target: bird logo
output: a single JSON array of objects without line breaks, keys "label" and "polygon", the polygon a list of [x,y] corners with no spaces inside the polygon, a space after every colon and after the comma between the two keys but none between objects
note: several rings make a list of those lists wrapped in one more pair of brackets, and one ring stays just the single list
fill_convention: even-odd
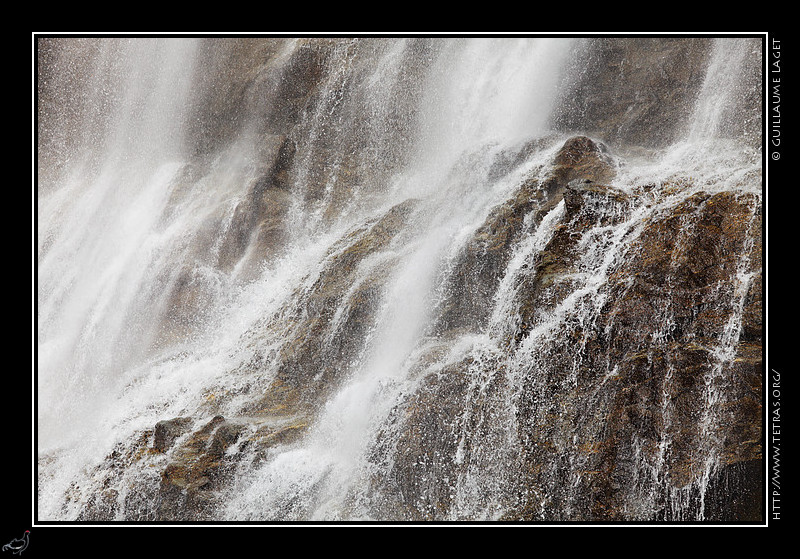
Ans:
[{"label": "bird logo", "polygon": [[22,538],[16,538],[11,541],[3,546],[3,551],[11,551],[12,553],[20,555],[27,547],[29,543],[29,537],[30,531],[26,530]]}]

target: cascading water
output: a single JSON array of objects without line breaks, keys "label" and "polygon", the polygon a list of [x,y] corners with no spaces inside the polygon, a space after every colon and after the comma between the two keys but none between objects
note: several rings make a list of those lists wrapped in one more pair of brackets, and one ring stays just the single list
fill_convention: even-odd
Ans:
[{"label": "cascading water", "polygon": [[[751,38],[664,42],[671,49],[694,48],[697,79],[674,86],[682,117],[658,123],[660,141],[644,147],[626,117],[633,107],[614,106],[614,88],[598,93],[599,59],[616,56],[616,47],[574,38],[435,38],[374,39],[40,39],[37,247],[37,350],[38,518],[42,520],[391,520],[703,520],[716,515],[718,476],[759,458],[760,400],[749,395],[759,337],[752,318],[759,273],[761,194],[760,107],[751,108],[752,95],[760,99],[760,42]],[[679,70],[669,66],[624,78],[645,80],[632,97],[638,104],[654,81]],[[628,40],[628,53],[663,61],[662,45]],[[589,107],[579,121],[571,109],[577,95]],[[607,119],[592,118],[592,106],[606,106]]]}]

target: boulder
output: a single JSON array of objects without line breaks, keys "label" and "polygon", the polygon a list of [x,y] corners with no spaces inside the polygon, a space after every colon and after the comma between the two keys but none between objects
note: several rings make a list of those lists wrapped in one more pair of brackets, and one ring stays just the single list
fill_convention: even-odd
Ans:
[{"label": "boulder", "polygon": [[155,425],[154,432],[153,448],[158,452],[165,452],[174,445],[175,440],[188,431],[193,421],[190,417],[179,417],[173,419],[160,421]]}]

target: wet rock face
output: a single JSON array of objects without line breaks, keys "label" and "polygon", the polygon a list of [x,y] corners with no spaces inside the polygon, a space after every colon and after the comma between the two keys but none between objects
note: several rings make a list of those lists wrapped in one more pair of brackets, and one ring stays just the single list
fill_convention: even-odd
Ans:
[{"label": "wet rock face", "polygon": [[351,205],[366,203],[386,186],[386,173],[397,169],[413,134],[415,101],[420,94],[419,76],[424,69],[431,46],[424,40],[414,42],[413,54],[402,67],[404,77],[399,90],[386,92],[394,104],[384,103],[377,107],[369,107],[370,100],[356,94],[358,82],[371,79],[371,58],[391,45],[381,40],[331,39],[272,39],[265,41],[242,39],[205,40],[201,44],[201,59],[205,61],[187,141],[197,156],[194,162],[198,169],[206,167],[213,156],[241,140],[244,150],[252,150],[247,160],[248,172],[231,213],[211,216],[182,268],[167,280],[169,291],[164,313],[164,338],[179,340],[191,335],[196,326],[203,323],[205,310],[215,303],[214,282],[198,276],[197,265],[235,275],[243,283],[256,278],[263,264],[284,254],[290,237],[293,204],[302,205],[305,214],[318,214],[321,222],[332,223]]},{"label": "wet rock face", "polygon": [[[484,324],[491,301],[508,263],[515,244],[538,224],[543,216],[563,199],[568,201],[569,211],[573,213],[591,197],[572,195],[577,190],[590,191],[600,194],[614,190],[600,185],[615,175],[615,165],[605,145],[584,136],[578,136],[566,140],[553,159],[550,173],[542,180],[533,179],[526,180],[509,200],[495,209],[467,245],[454,269],[452,284],[440,321],[441,331]],[[526,216],[533,213],[535,218],[526,224]],[[527,150],[524,146],[519,153],[523,156]]]},{"label": "wet rock face", "polygon": [[178,437],[187,432],[192,422],[191,418],[185,417],[161,421],[156,424],[154,431],[154,439],[153,448],[158,452],[166,452],[173,444]]},{"label": "wet rock face", "polygon": [[217,505],[217,493],[228,481],[234,462],[226,457],[226,450],[235,443],[245,429],[244,425],[228,421],[223,416],[216,416],[199,429],[193,432],[183,444],[170,453],[169,461],[161,475],[156,513],[158,519],[206,520],[212,518]]},{"label": "wet rock face", "polygon": [[460,431],[460,407],[466,398],[469,382],[466,364],[460,363],[446,369],[439,374],[427,377],[404,408],[403,428],[396,442],[396,453],[398,458],[388,475],[373,480],[372,490],[382,495],[382,514],[389,514],[391,518],[421,521],[438,519],[446,516],[452,508],[458,473],[456,465]]},{"label": "wet rock face", "polygon": [[[713,42],[705,38],[639,38],[607,38],[588,42],[576,55],[575,65],[583,69],[564,91],[553,120],[557,128],[568,130],[582,130],[617,147],[629,146],[664,147],[678,139],[683,134],[696,98],[704,84],[705,74],[713,53]],[[721,117],[721,135],[745,140],[757,149],[761,142],[761,111],[752,109],[761,105],[758,92],[761,88],[761,39],[751,39],[743,48],[750,50],[733,91],[730,107]]]},{"label": "wet rock face", "polygon": [[[751,255],[761,230],[753,228],[761,208],[753,195],[729,193],[709,194],[701,191],[642,219],[636,240],[629,244],[625,258],[608,269],[607,294],[581,304],[604,304],[593,312],[576,312],[550,338],[538,341],[536,363],[528,372],[526,382],[537,389],[523,393],[520,411],[521,435],[530,463],[550,465],[534,483],[548,484],[547,494],[566,503],[579,499],[576,508],[586,518],[617,519],[658,517],[671,519],[671,501],[680,490],[698,496],[707,489],[693,471],[703,462],[720,460],[722,466],[757,461],[760,456],[760,335],[746,341],[738,336],[739,302],[752,301],[747,307],[757,306],[757,296],[742,298],[753,289]],[[581,287],[571,275],[581,270],[585,256],[576,246],[603,221],[592,218],[581,220],[598,190],[568,189],[564,199],[573,219],[556,233],[544,253],[546,257],[533,277],[520,311],[528,323],[539,324],[541,314],[560,306]],[[606,211],[625,201],[623,196],[601,189]],[[718,500],[713,504],[706,500],[707,515],[720,515],[716,507],[730,506]],[[556,479],[579,487],[571,496],[552,481]],[[642,488],[639,498],[628,489],[635,479]],[[561,452],[571,456],[570,468],[561,463]],[[625,510],[638,500],[643,511]],[[750,501],[751,513],[758,509],[756,501]],[[642,464],[650,464],[651,472],[642,471]],[[626,213],[609,212],[615,218]],[[709,399],[719,402],[709,408]]]},{"label": "wet rock face", "polygon": [[[512,199],[492,213],[467,247],[453,292],[465,294],[460,304],[444,308],[439,332],[443,339],[462,328],[479,326],[486,315],[475,315],[476,302],[483,292],[485,305],[500,280],[491,270],[505,269],[513,243],[526,233],[522,218],[530,213],[541,215],[563,202],[564,212],[549,241],[518,281],[519,330],[510,334],[509,356],[524,354],[531,335],[540,336],[523,372],[515,409],[519,454],[502,458],[515,473],[504,482],[505,519],[550,520],[682,520],[676,513],[719,519],[733,513],[759,517],[758,492],[726,493],[721,487],[752,487],[754,466],[761,457],[760,202],[751,194],[697,192],[682,196],[691,184],[629,192],[612,187],[614,171],[604,148],[584,136],[568,140],[554,158],[553,173],[538,181],[526,181]],[[426,377],[403,405],[396,439],[376,444],[376,462],[387,451],[394,456],[389,472],[371,483],[382,514],[390,518],[426,520],[446,517],[455,505],[457,483],[478,464],[489,470],[496,453],[486,447],[507,437],[500,407],[509,388],[501,359],[459,362]],[[393,209],[371,227],[353,233],[333,256],[308,298],[296,339],[289,341],[280,378],[254,403],[251,413],[304,414],[334,386],[340,360],[352,356],[375,303],[368,282],[346,295],[354,298],[339,338],[326,332],[363,259],[383,249],[400,232],[413,204]],[[188,510],[204,511],[201,497],[214,495],[215,454],[209,451],[187,472],[180,462],[166,468],[160,493],[181,492]],[[613,258],[602,267],[605,278],[598,298],[589,291],[572,307],[564,301],[582,291],[585,274],[595,274],[604,257],[616,250],[611,233],[625,229],[623,258]],[[535,331],[559,308],[566,309],[566,318],[545,336]],[[478,405],[464,407],[475,398],[474,375],[488,378]],[[717,463],[706,485],[696,472],[710,461]],[[281,445],[284,435],[272,430],[266,440]],[[587,253],[588,239],[606,249]],[[738,336],[733,331],[740,313],[743,325]],[[718,404],[709,410],[706,404],[712,393]]]},{"label": "wet rock face", "polygon": [[[662,185],[663,192],[625,191],[596,181],[614,179],[598,145],[584,136],[568,140],[556,157],[553,174],[538,183],[525,183],[517,196],[493,213],[468,246],[458,286],[469,294],[460,315],[453,306],[445,308],[446,324],[455,329],[476,323],[472,307],[479,298],[479,284],[486,290],[485,305],[499,279],[483,273],[477,263],[489,262],[503,270],[512,240],[522,232],[522,216],[563,201],[564,211],[548,242],[518,281],[519,328],[513,335],[510,359],[523,371],[515,407],[520,459],[496,454],[488,442],[504,440],[487,426],[486,416],[502,420],[503,365],[495,359],[459,364],[426,377],[417,393],[403,406],[406,421],[390,477],[376,488],[395,483],[404,497],[400,509],[415,519],[442,517],[452,510],[456,481],[468,475],[470,465],[490,471],[492,458],[512,464],[503,496],[507,519],[548,520],[682,520],[700,518],[760,519],[759,480],[753,474],[761,456],[761,350],[760,295],[761,209],[759,197],[749,193],[692,191],[692,184]],[[470,384],[485,382],[475,409]],[[746,492],[726,494],[722,487],[750,487]],[[536,192],[550,192],[550,198],[530,196]],[[592,288],[591,277],[603,280]]]},{"label": "wet rock face", "polygon": [[412,215],[416,202],[412,199],[392,207],[372,223],[345,236],[339,245],[332,249],[319,276],[302,299],[291,322],[293,327],[288,331],[281,353],[281,362],[274,385],[251,408],[256,411],[274,408],[276,394],[280,395],[277,401],[291,402],[291,406],[312,410],[338,387],[341,379],[347,372],[349,364],[361,351],[364,338],[374,322],[376,312],[381,304],[383,288],[388,280],[387,267],[391,262],[364,270],[360,267],[370,257],[376,256],[388,248],[396,236],[400,234]]},{"label": "wet rock face", "polygon": [[687,111],[702,85],[711,46],[709,40],[690,38],[627,38],[622,40],[604,39],[592,41],[580,55],[582,59],[581,66],[587,68],[565,93],[554,121],[566,129],[581,129],[615,144],[622,143],[652,147],[663,146],[674,140],[688,116]]},{"label": "wet rock face", "polygon": [[[322,79],[328,57],[331,53],[330,44],[324,41],[317,42],[282,38],[266,38],[258,39],[221,37],[202,39],[198,61],[203,65],[199,68],[196,89],[199,93],[194,100],[193,118],[189,119],[189,140],[197,156],[205,156],[223,148],[245,129],[254,129],[256,134],[269,134],[286,135],[300,119],[302,111]],[[294,54],[287,57],[285,53],[295,45]]]},{"label": "wet rock face", "polygon": [[236,207],[230,220],[224,227],[215,243],[217,257],[215,267],[229,273],[235,266],[246,267],[241,274],[247,279],[255,277],[260,264],[282,254],[288,240],[288,215],[292,202],[292,197],[288,189],[286,174],[292,163],[295,147],[289,139],[281,135],[263,135],[257,142],[256,159],[259,163],[255,178]]}]

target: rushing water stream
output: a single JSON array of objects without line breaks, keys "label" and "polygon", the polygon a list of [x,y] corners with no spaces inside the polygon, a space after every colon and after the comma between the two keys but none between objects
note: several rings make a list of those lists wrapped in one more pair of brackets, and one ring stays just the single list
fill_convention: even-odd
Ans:
[{"label": "rushing water stream", "polygon": [[[620,294],[619,271],[633,265],[650,227],[696,196],[734,192],[745,209],[747,237],[731,278],[702,292],[720,302],[721,332],[696,341],[710,357],[703,376],[705,406],[697,412],[691,478],[679,484],[671,461],[684,457],[676,403],[679,360],[660,357],[674,341],[678,302],[663,305],[637,356],[664,364],[662,383],[648,413],[659,418],[657,443],[633,434],[625,451],[638,456],[621,510],[631,519],[702,519],[706,484],[725,453],[717,409],[726,401],[729,365],[735,358],[754,273],[749,255],[760,232],[761,142],[742,132],[742,108],[755,86],[742,76],[760,66],[760,42],[746,39],[710,39],[698,84],[672,141],[656,146],[625,145],[605,156],[622,204],[596,209],[597,225],[582,232],[565,293],[526,314],[525,335],[509,350],[540,255],[569,223],[566,200],[530,205],[496,270],[464,269],[463,258],[499,207],[518,196],[520,184],[545,184],[564,140],[585,130],[558,127],[559,102],[591,65],[591,42],[579,38],[339,39],[326,44],[319,60],[305,39],[63,39],[40,43],[37,218],[37,507],[40,520],[78,519],[95,494],[113,489],[111,520],[153,519],[145,501],[157,499],[161,473],[174,455],[142,452],[123,470],[108,466],[108,456],[151,434],[158,421],[191,416],[193,424],[180,443],[218,414],[245,426],[225,452],[234,465],[210,520],[494,520],[525,507],[525,519],[589,519],[581,489],[598,469],[586,464],[595,456],[569,451],[606,432],[604,419],[569,428],[577,413],[562,395],[571,394],[600,409],[620,394],[609,390],[619,372],[610,358],[590,388],[583,384],[582,364],[591,340],[573,333],[622,328],[604,315]],[[683,214],[669,281],[675,281],[702,211]],[[535,475],[546,479],[522,499],[517,481],[530,473],[543,442],[563,451],[557,461],[537,463]],[[270,386],[292,386],[304,403],[266,406],[261,399]],[[286,427],[299,428],[303,436],[278,445],[243,444]],[[430,439],[422,420],[442,423],[439,441]],[[531,433],[546,424],[552,437]],[[575,361],[564,367],[563,347]],[[680,189],[642,186],[687,184]]]}]

